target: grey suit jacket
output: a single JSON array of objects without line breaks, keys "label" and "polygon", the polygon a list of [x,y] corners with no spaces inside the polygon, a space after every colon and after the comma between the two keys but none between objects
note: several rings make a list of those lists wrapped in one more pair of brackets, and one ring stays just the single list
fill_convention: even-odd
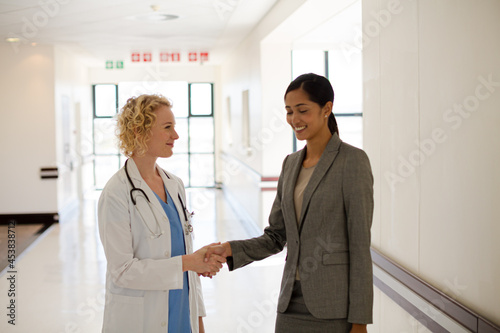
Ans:
[{"label": "grey suit jacket", "polygon": [[297,225],[294,204],[294,188],[305,154],[305,149],[289,155],[285,158],[278,183],[277,194],[269,218],[269,226],[265,228],[263,235],[255,238],[230,242],[232,254],[228,261],[229,270],[233,270],[281,251],[287,245],[287,258],[284,270],[277,310],[284,313],[287,308],[291,297],[297,266],[299,271],[304,299],[307,307],[313,316],[324,319],[335,319],[346,318],[350,323],[367,324],[372,323],[373,288],[372,279],[372,264],[370,252],[370,231],[373,213],[373,179],[369,160],[364,151],[342,142],[336,133],[329,142],[318,163],[304,192],[300,229]]}]

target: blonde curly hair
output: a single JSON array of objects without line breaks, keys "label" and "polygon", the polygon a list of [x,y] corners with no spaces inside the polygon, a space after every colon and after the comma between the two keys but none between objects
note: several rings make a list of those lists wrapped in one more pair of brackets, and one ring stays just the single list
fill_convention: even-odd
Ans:
[{"label": "blonde curly hair", "polygon": [[161,106],[171,107],[172,105],[168,99],[161,95],[148,95],[144,94],[137,97],[133,97],[127,100],[126,104],[122,108],[117,116],[117,135],[120,149],[125,156],[131,157],[133,153],[140,155],[144,155],[147,150],[147,145],[151,137],[151,130],[156,120],[156,114],[153,112]]}]

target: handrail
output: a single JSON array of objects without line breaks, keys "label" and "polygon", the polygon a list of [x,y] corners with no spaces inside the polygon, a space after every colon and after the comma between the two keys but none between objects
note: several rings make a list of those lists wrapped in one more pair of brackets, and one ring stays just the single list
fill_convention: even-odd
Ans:
[{"label": "handrail", "polygon": [[[467,329],[474,333],[500,333],[500,327],[490,322],[415,275],[398,264],[375,249],[371,247],[372,262],[396,280],[418,295],[441,312]],[[383,282],[374,274],[374,284],[389,297],[399,304],[426,327],[434,332],[446,332],[446,330],[423,312],[403,298],[399,293]]]}]

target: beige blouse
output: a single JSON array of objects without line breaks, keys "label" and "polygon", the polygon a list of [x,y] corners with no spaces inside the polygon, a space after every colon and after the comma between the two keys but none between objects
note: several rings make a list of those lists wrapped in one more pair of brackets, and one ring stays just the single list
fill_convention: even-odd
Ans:
[{"label": "beige blouse", "polygon": [[[313,166],[308,168],[302,167],[297,179],[294,191],[294,202],[296,217],[299,230],[300,228],[300,219],[302,207],[304,191],[313,173],[315,166]],[[299,272],[297,267],[296,276],[296,280],[300,280]]]},{"label": "beige blouse", "polygon": [[298,226],[300,227],[300,217],[302,208],[303,198],[304,191],[310,179],[315,168],[314,166],[308,168],[302,167],[297,179],[294,191],[294,202],[295,210],[297,221]]}]

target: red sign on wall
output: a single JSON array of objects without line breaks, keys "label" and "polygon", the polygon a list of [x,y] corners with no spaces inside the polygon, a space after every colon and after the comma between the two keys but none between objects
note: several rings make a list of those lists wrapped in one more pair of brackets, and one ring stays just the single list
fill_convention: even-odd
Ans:
[{"label": "red sign on wall", "polygon": [[[181,62],[181,56],[180,52],[171,52],[161,51],[158,58],[160,62]],[[152,52],[131,52],[131,62],[152,62]],[[209,60],[209,52],[188,52],[188,62],[199,62],[203,63]]]},{"label": "red sign on wall", "polygon": [[161,52],[160,55],[160,61],[163,62],[170,62],[168,61],[175,62],[179,62],[180,60],[180,53],[174,52]]},{"label": "red sign on wall", "polygon": [[191,62],[194,62],[198,60],[198,53],[196,52],[190,52],[188,56],[188,60]]},{"label": "red sign on wall", "polygon": [[180,53],[171,53],[171,60],[174,62],[179,62],[180,60]]},{"label": "red sign on wall", "polygon": [[143,55],[143,61],[146,62],[151,62],[152,60],[152,56],[151,52],[144,52]]},{"label": "red sign on wall", "polygon": [[132,63],[133,62],[140,62],[140,53],[138,52],[133,52],[131,56]]}]

